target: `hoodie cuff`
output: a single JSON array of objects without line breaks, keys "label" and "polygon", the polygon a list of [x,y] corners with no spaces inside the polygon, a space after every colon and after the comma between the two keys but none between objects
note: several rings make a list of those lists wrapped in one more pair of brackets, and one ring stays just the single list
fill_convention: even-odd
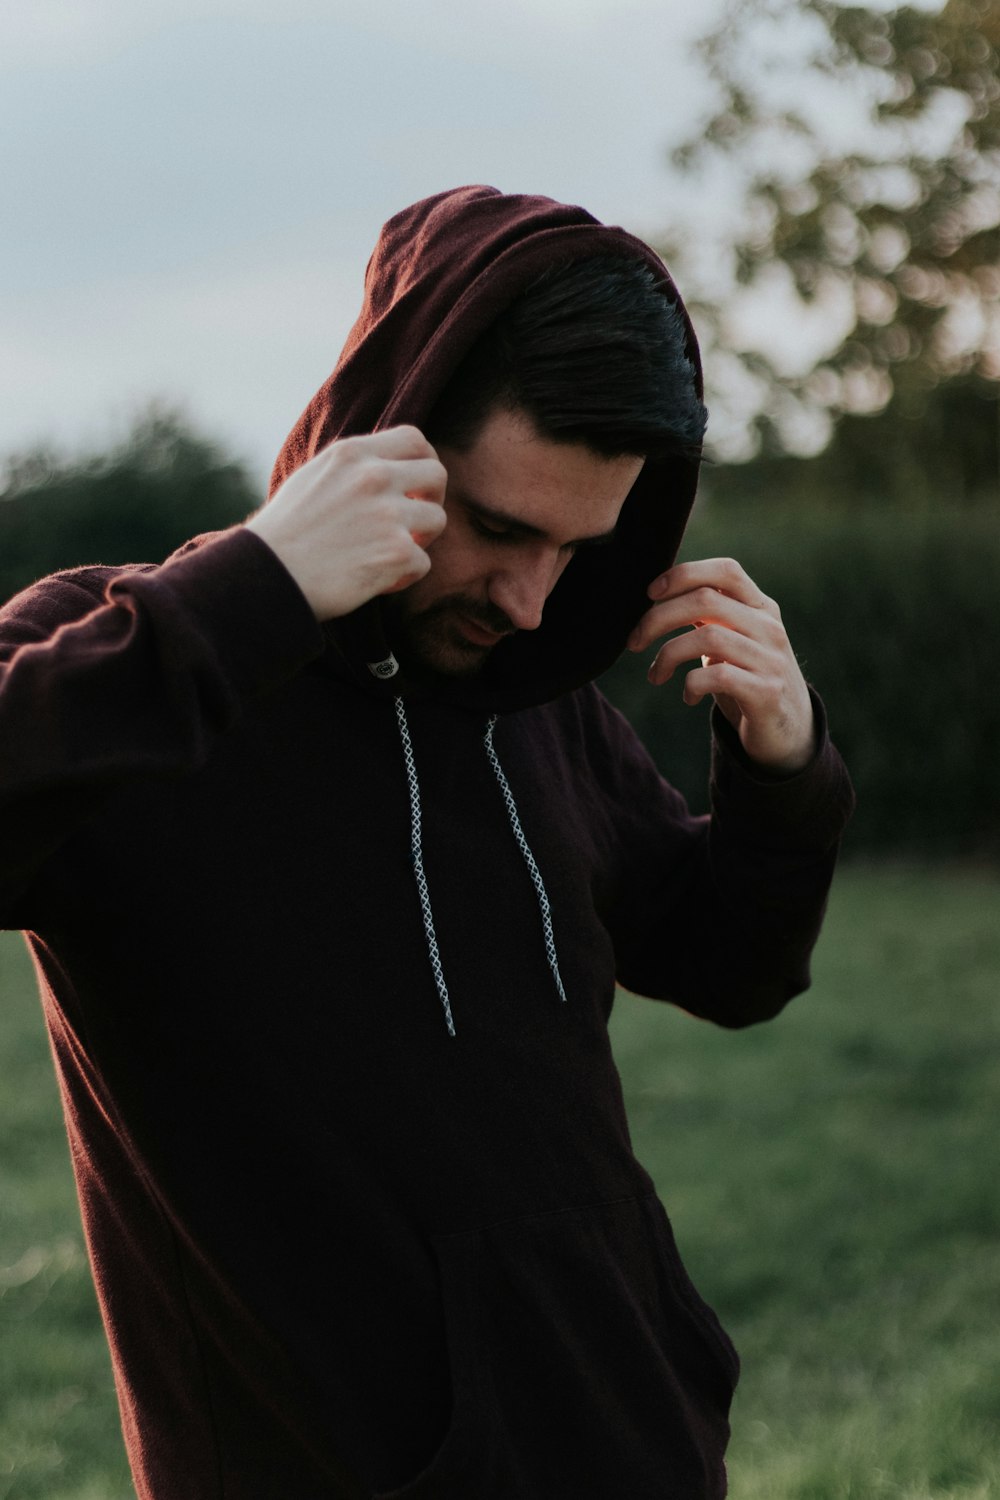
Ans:
[{"label": "hoodie cuff", "polygon": [[821,699],[810,686],[817,736],[816,751],[805,767],[791,775],[773,775],[755,764],[745,752],[735,730],[716,705],[711,717],[713,735],[711,789],[713,810],[726,827],[739,824],[747,836],[759,845],[779,849],[804,850],[829,849],[838,842],[854,807],[855,797],[845,765],[829,737],[826,711]]},{"label": "hoodie cuff", "polygon": [[111,602],[128,595],[168,628],[158,632],[163,654],[185,658],[191,653],[211,655],[230,689],[240,698],[249,699],[279,686],[326,649],[321,627],[294,579],[262,537],[240,525],[185,546],[158,568],[119,576],[108,585],[107,596]]}]

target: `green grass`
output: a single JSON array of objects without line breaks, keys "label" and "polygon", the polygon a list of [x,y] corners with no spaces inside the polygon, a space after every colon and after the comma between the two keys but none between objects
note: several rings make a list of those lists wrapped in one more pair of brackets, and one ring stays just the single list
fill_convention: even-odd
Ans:
[{"label": "green grass", "polygon": [[[995,872],[854,868],[842,870],[815,966],[815,987],[775,1023],[738,1034],[722,1032],[655,1004],[624,996],[615,1010],[614,1037],[626,1084],[637,1150],[656,1178],[692,1273],[733,1334],[744,1359],[744,1375],[734,1408],[730,1471],[732,1500],[981,1500],[1000,1495],[1000,1203],[996,1115],[1000,1083],[1000,879]],[[125,1500],[132,1494],[123,1460],[109,1369],[83,1251],[54,1082],[30,972],[17,938],[0,941],[0,1500]]]},{"label": "green grass", "polygon": [[19,936],[0,933],[0,1500],[131,1500],[134,1495],[121,1439],[110,1365],[84,1247],[57,1088],[30,964]]},{"label": "green grass", "polygon": [[693,1274],[728,1326],[744,1358],[744,1376],[734,1409],[730,1470],[733,1500],[978,1500],[1000,1494],[1000,1211],[996,1109],[1000,1086],[1000,882],[996,875],[854,868],[841,873],[814,968],[814,987],[773,1024],[728,1034],[628,997],[616,1010],[615,1039],[628,1093],[637,1151],[655,1177]]}]

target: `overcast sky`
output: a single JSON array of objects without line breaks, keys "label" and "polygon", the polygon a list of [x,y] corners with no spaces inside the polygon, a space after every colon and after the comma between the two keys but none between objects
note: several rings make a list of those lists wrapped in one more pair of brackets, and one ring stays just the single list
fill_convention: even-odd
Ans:
[{"label": "overcast sky", "polygon": [[477,0],[84,0],[32,0],[0,11],[0,114],[5,205],[0,233],[0,457],[45,439],[71,447],[97,445],[124,428],[131,412],[153,397],[182,405],[202,430],[219,438],[263,478],[288,428],[331,367],[359,305],[364,266],[381,223],[406,202],[470,181],[562,198],[649,237],[670,224],[675,189],[664,156],[706,103],[706,86],[688,52],[693,32],[717,14],[720,0]]}]

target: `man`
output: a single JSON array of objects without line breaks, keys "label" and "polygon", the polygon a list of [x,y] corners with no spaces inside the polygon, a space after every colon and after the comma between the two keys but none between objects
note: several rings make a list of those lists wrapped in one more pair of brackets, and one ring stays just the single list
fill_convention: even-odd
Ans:
[{"label": "man", "polygon": [[[733,561],[671,564],[693,495],[704,419],[694,338],[667,273],[647,246],[571,207],[476,187],[436,196],[391,219],[368,268],[365,306],[338,364],[281,451],[269,504],[241,528],[195,541],[160,568],[84,569],[39,584],[4,611],[1,918],[30,932],[57,1062],[95,1278],[110,1340],[128,1449],[141,1500],[336,1500],[391,1495],[400,1500],[714,1500],[725,1493],[724,1449],[737,1357],[682,1269],[665,1214],[632,1152],[606,1026],[616,981],[732,1027],[767,1018],[803,987],[851,792],[772,604]],[[651,677],[660,684],[690,660],[685,699],[716,698],[713,817],[694,819],[590,681],[628,645],[644,650],[662,638]]]}]

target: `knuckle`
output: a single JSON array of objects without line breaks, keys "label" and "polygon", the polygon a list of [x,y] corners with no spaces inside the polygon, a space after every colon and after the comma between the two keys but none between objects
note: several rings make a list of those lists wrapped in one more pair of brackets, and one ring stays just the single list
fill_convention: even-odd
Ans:
[{"label": "knuckle", "polygon": [[332,443],[327,451],[334,462],[349,463],[356,462],[361,455],[363,450],[360,437],[355,436],[348,436],[339,439]]},{"label": "knuckle", "polygon": [[438,521],[444,518],[446,514],[443,506],[439,501],[429,498],[422,492],[418,494],[408,494],[407,498],[409,499],[415,514],[419,515],[422,522]]},{"label": "knuckle", "polygon": [[390,466],[383,458],[369,457],[358,477],[359,488],[367,495],[383,495],[389,486],[391,470]]},{"label": "knuckle", "polygon": [[428,457],[433,454],[433,449],[420,429],[412,424],[402,424],[393,430],[397,451],[402,447],[406,457],[418,459]]},{"label": "knuckle", "polygon": [[397,531],[388,536],[380,550],[384,566],[388,568],[412,570],[416,563],[416,550],[412,544],[408,533]]}]

